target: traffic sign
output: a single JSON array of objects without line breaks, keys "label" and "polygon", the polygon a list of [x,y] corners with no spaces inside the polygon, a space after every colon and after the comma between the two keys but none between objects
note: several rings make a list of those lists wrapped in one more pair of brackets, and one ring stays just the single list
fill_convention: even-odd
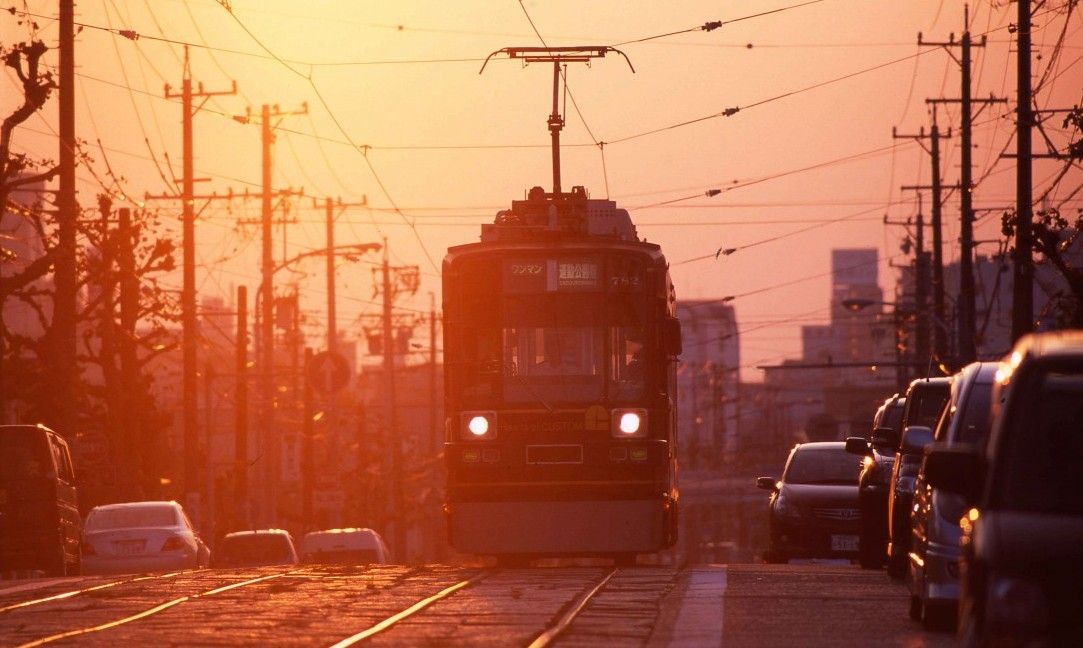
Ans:
[{"label": "traffic sign", "polygon": [[350,376],[350,368],[346,359],[338,353],[321,352],[313,356],[308,369],[308,379],[315,389],[324,393],[331,393],[339,391],[348,383]]}]

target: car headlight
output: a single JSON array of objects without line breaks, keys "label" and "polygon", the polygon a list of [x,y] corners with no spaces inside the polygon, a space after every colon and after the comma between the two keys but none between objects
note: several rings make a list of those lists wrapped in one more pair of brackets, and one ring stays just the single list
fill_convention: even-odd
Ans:
[{"label": "car headlight", "polygon": [[497,421],[496,413],[492,411],[477,411],[473,412],[464,412],[460,414],[460,437],[466,440],[487,440],[496,438],[497,432],[496,420]]},{"label": "car headlight", "polygon": [[781,517],[797,518],[802,517],[803,513],[799,506],[793,503],[787,498],[780,494],[775,501],[774,510],[775,514]]},{"label": "car headlight", "polygon": [[611,435],[616,438],[641,438],[647,436],[648,428],[648,422],[647,409],[637,409],[622,408],[611,410]]},{"label": "car headlight", "polygon": [[1044,592],[1039,583],[1029,579],[1005,577],[993,577],[990,583],[987,608],[990,625],[994,632],[998,630],[1017,635],[1020,631],[1037,633],[1043,631],[1048,624],[1049,616],[1048,603]]}]

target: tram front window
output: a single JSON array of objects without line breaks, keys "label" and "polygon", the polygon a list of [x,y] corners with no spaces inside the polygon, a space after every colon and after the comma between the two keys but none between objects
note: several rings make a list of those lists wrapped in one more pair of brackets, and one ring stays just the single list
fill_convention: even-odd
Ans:
[{"label": "tram front window", "polygon": [[594,327],[518,327],[504,329],[504,396],[508,402],[543,401],[564,401],[602,398],[604,386],[604,350],[603,329]]}]

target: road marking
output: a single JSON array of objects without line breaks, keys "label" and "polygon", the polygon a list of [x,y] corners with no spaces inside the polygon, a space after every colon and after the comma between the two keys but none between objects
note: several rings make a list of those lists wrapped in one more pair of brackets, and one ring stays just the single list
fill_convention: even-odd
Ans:
[{"label": "road marking", "polygon": [[145,576],[124,580],[112,582],[90,587],[66,592],[38,599],[30,600],[0,608],[0,613],[53,601],[66,599],[80,594],[109,588],[125,584],[146,580],[165,578],[179,574],[181,572],[173,572],[159,575]]},{"label": "road marking", "polygon": [[441,591],[418,602],[406,609],[368,628],[342,640],[332,645],[331,648],[345,648],[366,639],[423,610],[432,604],[451,595],[461,589],[474,584],[486,577],[489,573],[484,573],[473,578],[459,582]]},{"label": "road marking", "polygon": [[572,607],[562,617],[559,621],[540,635],[530,644],[528,648],[544,648],[549,645],[562,633],[566,630],[586,605],[609,581],[616,573],[618,569],[613,569],[603,578],[587,593],[579,598]]},{"label": "road marking", "polygon": [[702,569],[693,569],[689,574],[688,582],[668,645],[675,647],[696,647],[708,645],[720,646],[724,644],[723,638],[724,598],[727,587],[727,566],[719,566]]},{"label": "road marking", "polygon": [[236,588],[284,576],[290,572],[285,572],[247,580],[192,595],[185,596],[162,603],[156,606],[133,615],[95,626],[82,628],[52,635],[19,645],[17,648],[31,648],[63,639],[101,631],[122,625],[148,617],[178,605],[187,601],[209,596]]},{"label": "road marking", "polygon": [[28,590],[43,589],[50,586],[61,583],[78,581],[79,577],[59,577],[61,578],[39,579],[31,579],[31,582],[22,583],[22,584],[0,589],[0,595],[4,595]]}]

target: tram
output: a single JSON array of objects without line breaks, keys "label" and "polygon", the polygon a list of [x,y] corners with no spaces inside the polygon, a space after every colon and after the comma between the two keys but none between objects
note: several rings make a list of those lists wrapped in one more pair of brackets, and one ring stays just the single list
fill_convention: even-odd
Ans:
[{"label": "tram", "polygon": [[446,507],[450,544],[459,551],[507,558],[529,556],[604,555],[623,560],[671,546],[676,541],[678,492],[676,477],[676,357],[681,349],[674,290],[660,246],[639,240],[628,213],[612,201],[589,199],[581,186],[556,195],[535,186],[526,200],[516,201],[482,229],[481,242],[449,248],[443,267],[447,496]]},{"label": "tram", "polygon": [[507,564],[547,556],[608,556],[623,564],[673,545],[677,536],[676,359],[682,349],[674,288],[660,246],[640,240],[628,212],[609,200],[591,199],[582,185],[561,192],[559,133],[564,124],[557,102],[562,65],[620,52],[608,47],[583,48],[507,48],[499,52],[514,58],[553,64],[553,111],[547,120],[553,143],[553,192],[535,187],[481,228],[480,242],[450,247],[443,263],[443,281],[447,494],[445,506],[450,544],[460,552],[494,556]]}]

